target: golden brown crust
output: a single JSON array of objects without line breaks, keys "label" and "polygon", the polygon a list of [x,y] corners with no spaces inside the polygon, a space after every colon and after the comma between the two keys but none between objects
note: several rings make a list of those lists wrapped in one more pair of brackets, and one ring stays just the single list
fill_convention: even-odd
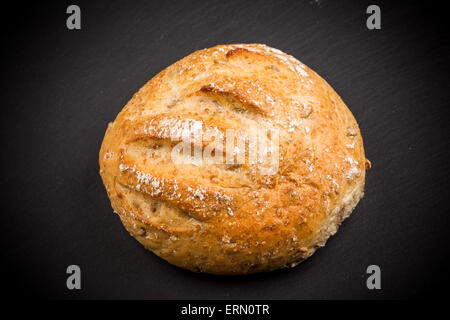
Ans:
[{"label": "golden brown crust", "polygon": [[[354,117],[334,90],[316,73],[292,57],[260,43],[217,46],[195,52],[162,71],[140,89],[108,127],[100,152],[100,172],[113,207],[129,232],[148,249],[175,265],[195,271],[219,274],[241,274],[265,271],[295,265],[307,258],[335,232],[340,224],[351,212],[363,195],[366,167],[371,167],[365,158],[361,134]],[[242,130],[244,134],[252,129],[273,128],[280,130],[279,143],[279,168],[276,174],[264,174],[257,165],[247,164],[232,166],[217,164],[181,164],[173,162],[170,156],[181,128],[202,123],[203,129],[224,133],[226,129]],[[201,149],[211,141],[203,141]]]}]

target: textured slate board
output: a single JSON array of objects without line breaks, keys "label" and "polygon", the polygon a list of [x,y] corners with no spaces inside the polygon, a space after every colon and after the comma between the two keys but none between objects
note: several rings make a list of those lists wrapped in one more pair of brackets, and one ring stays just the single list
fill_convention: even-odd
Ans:
[{"label": "textured slate board", "polygon": [[[444,27],[444,10],[437,5],[377,1],[382,11],[382,30],[370,31],[365,27],[367,1],[214,1],[145,2],[139,1],[77,2],[82,11],[82,31],[68,31],[65,26],[67,1],[52,5],[37,4],[11,8],[2,23],[4,54],[3,64],[2,149],[2,269],[10,296],[33,295],[54,298],[137,298],[254,299],[401,298],[433,295],[443,279],[448,245],[449,216],[443,202],[449,196],[446,183],[449,178],[448,155],[448,39]],[[341,96],[354,114],[362,130],[367,156],[374,165],[367,178],[366,196],[335,236],[309,260],[294,269],[242,277],[224,277],[196,274],[173,267],[145,250],[128,235],[112,211],[98,173],[97,157],[106,126],[144,83],[165,67],[195,50],[220,43],[263,42],[295,56],[325,78]],[[68,291],[65,286],[65,268],[75,263],[82,268],[82,291]],[[382,268],[382,291],[368,291],[365,285],[365,269],[372,263]]]}]

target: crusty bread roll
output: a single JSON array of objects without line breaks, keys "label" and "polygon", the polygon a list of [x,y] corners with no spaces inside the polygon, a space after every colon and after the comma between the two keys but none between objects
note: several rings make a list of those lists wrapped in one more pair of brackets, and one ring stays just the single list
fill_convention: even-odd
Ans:
[{"label": "crusty bread roll", "polygon": [[[174,265],[194,271],[218,274],[245,274],[295,266],[310,256],[336,232],[340,224],[352,211],[363,195],[366,168],[371,165],[365,157],[360,130],[352,114],[338,95],[320,76],[294,58],[276,49],[260,44],[220,45],[194,52],[162,71],[141,88],[131,99],[107,129],[100,152],[100,172],[113,208],[130,234],[148,249]],[[278,163],[274,170],[262,170],[262,162],[243,163],[232,165],[225,163],[189,162],[191,154],[185,154],[187,161],[174,161],[173,150],[183,140],[180,132],[195,128],[222,134],[231,129],[246,135],[254,130],[278,130]],[[188,142],[201,152],[215,140]],[[226,154],[228,150],[217,140],[216,148]]]}]

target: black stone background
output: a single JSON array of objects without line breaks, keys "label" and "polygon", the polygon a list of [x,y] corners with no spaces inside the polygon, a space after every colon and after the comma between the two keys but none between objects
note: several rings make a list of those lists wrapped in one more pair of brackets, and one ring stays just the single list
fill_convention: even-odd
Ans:
[{"label": "black stone background", "polygon": [[[2,95],[1,157],[2,217],[1,221],[2,289],[11,297],[31,296],[45,298],[241,299],[375,299],[434,297],[446,278],[449,220],[445,202],[449,197],[447,182],[449,178],[448,153],[449,47],[445,7],[442,2],[382,1],[160,1],[77,1],[19,3],[2,8]],[[317,72],[333,86],[354,114],[361,128],[367,155],[374,167],[368,174],[365,197],[337,234],[311,258],[294,269],[240,277],[223,277],[192,273],[172,266],[146,250],[129,236],[112,210],[98,172],[98,152],[107,125],[141,86],[162,69],[195,50],[222,43],[266,43],[293,55]],[[74,2],[82,9],[82,31],[69,31],[66,27],[66,7]],[[366,7],[374,2],[382,8],[382,30],[369,31],[366,27]],[[365,287],[366,266],[378,264],[382,271],[382,290],[370,291]],[[82,271],[82,291],[66,290],[66,266],[78,264]]]}]

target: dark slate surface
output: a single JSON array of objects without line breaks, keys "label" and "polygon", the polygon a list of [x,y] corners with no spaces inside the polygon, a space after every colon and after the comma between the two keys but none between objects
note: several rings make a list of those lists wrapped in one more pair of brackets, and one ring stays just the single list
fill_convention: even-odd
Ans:
[{"label": "dark slate surface", "polygon": [[[250,299],[403,298],[434,295],[445,278],[449,217],[443,203],[449,195],[446,183],[449,178],[447,109],[449,98],[449,48],[445,25],[444,9],[434,2],[424,5],[402,2],[377,1],[382,11],[382,30],[370,31],[365,27],[367,1],[209,1],[150,2],[142,1],[76,1],[82,11],[82,31],[68,31],[65,26],[67,1],[53,4],[18,5],[4,12],[2,23],[3,56],[2,63],[2,191],[2,274],[10,296],[27,295],[55,298],[141,298]],[[173,267],[142,248],[124,229],[112,211],[98,173],[97,157],[106,126],[140,87],[162,69],[195,50],[219,44],[240,42],[265,43],[293,55],[316,71],[332,85],[351,109],[361,127],[367,155],[374,165],[367,178],[366,196],[335,236],[309,260],[294,269],[243,277],[224,277],[196,274]],[[382,272],[382,291],[368,291],[365,285],[365,269],[370,264],[380,265]],[[66,266],[76,264],[82,268],[82,291],[66,290]]]}]

